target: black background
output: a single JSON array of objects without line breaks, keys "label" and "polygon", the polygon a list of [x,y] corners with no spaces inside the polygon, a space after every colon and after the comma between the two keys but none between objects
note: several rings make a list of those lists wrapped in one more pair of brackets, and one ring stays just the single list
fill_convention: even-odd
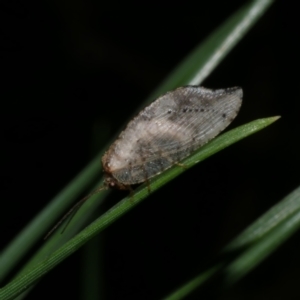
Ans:
[{"label": "black background", "polygon": [[[154,0],[149,4],[120,1],[106,2],[89,0],[68,1],[64,0],[31,4],[12,1],[0,4],[1,41],[1,108],[0,112],[1,148],[1,248],[5,246],[90,160],[112,135],[117,133],[123,124],[140,104],[192,49],[240,7],[242,1],[184,2],[170,6]],[[231,128],[259,118],[281,115],[281,119],[271,126],[210,158],[187,172],[149,198],[103,232],[104,255],[99,266],[103,273],[106,299],[159,299],[201,271],[209,260],[213,260],[220,249],[259,216],[299,185],[300,150],[299,139],[299,38],[298,9],[282,2],[276,2],[255,26],[202,85],[211,88],[242,86],[244,91],[244,99],[241,111]],[[291,298],[298,292],[299,278],[299,234],[296,234],[271,257],[229,291],[219,293],[210,289],[195,292],[189,299],[203,297],[215,299]],[[61,295],[80,300],[81,264],[82,253],[78,252],[48,274],[30,294],[29,299],[39,299],[47,294],[50,299]],[[109,199],[113,203],[124,197],[122,193],[115,191]]]}]

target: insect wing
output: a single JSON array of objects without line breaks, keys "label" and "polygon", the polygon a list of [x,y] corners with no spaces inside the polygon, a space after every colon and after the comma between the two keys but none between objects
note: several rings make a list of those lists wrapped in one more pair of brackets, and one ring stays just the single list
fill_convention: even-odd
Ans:
[{"label": "insect wing", "polygon": [[130,122],[125,130],[121,134],[114,147],[114,153],[116,153],[119,159],[115,159],[113,163],[114,172],[113,176],[122,183],[129,185],[142,182],[163,171],[184,158],[216,136],[230,124],[237,114],[241,105],[242,97],[242,89],[238,88],[223,89],[215,91],[195,86],[179,88],[160,97],[150,105],[143,110]]}]

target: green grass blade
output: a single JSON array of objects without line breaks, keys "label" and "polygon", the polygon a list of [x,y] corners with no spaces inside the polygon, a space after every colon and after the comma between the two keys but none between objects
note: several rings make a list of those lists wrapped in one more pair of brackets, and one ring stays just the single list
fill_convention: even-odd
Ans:
[{"label": "green grass blade", "polygon": [[[105,195],[108,191],[104,191],[100,194],[97,194],[92,197],[81,207],[79,212],[75,215],[66,231],[62,235],[59,229],[51,235],[51,236],[35,254],[24,266],[18,274],[19,277],[25,274],[39,262],[63,245],[67,241],[75,235],[86,223],[86,218],[94,214],[98,206],[103,202]],[[17,300],[24,299],[27,295],[31,288],[29,288],[18,297]],[[98,255],[102,254],[98,250]],[[97,272],[100,274],[100,270]],[[99,280],[98,282],[98,288],[99,286]]]},{"label": "green grass blade", "polygon": [[239,280],[258,265],[262,261],[270,255],[294,233],[300,228],[300,187],[299,187],[274,206],[254,223],[250,226],[230,244],[225,249],[226,252],[234,251],[238,251],[242,249],[247,249],[239,257],[226,268],[226,275],[225,280],[227,284],[232,284]]},{"label": "green grass blade", "polygon": [[101,155],[99,155],[81,172],[45,207],[18,235],[2,252],[0,258],[0,283],[5,277],[12,268],[13,268],[32,246],[35,242],[44,236],[47,228],[51,227],[60,214],[65,211],[82,191],[89,187],[91,183],[96,177],[100,176],[100,159]]},{"label": "green grass blade", "polygon": [[219,266],[210,269],[197,276],[172,293],[168,296],[162,299],[167,300],[172,300],[183,299],[192,292],[212,277],[220,268]]},{"label": "green grass blade", "polygon": [[274,1],[275,0],[256,0],[248,3],[236,12],[222,24],[199,45],[194,50],[188,57],[179,64],[167,78],[150,96],[147,102],[150,102],[158,96],[167,91],[179,86],[190,84],[191,85],[199,85],[207,78],[226,56],[247,33],[251,28],[265,12]]},{"label": "green grass blade", "polygon": [[[223,253],[233,252],[240,253],[237,257],[224,268],[222,273],[224,277],[223,281],[225,286],[229,286],[235,283],[246,275],[281,246],[286,240],[300,228],[300,187],[299,187],[260,217],[232,242],[226,247]],[[181,294],[177,292],[184,290],[185,294],[190,293],[204,284],[214,275],[221,270],[227,261],[199,275],[181,287],[175,292],[171,294],[165,299],[182,299]]]},{"label": "green grass blade", "polygon": [[[242,278],[257,266],[265,259],[269,256],[281,245],[294,233],[300,228],[300,210],[298,209],[295,213],[290,215],[287,219],[279,224],[258,242],[249,248],[229,265],[224,272],[225,276],[224,281],[226,285],[231,285],[235,283]],[[300,196],[297,201],[300,202]]]},{"label": "green grass blade", "polygon": [[[12,299],[24,291],[38,280],[45,274],[66,258],[77,250],[89,240],[130,210],[148,196],[148,189],[146,184],[143,184],[135,191],[134,198],[127,197],[118,203],[72,239],[50,255],[22,275],[12,281],[0,290],[0,300]],[[176,166],[159,175],[150,182],[151,190],[153,192],[183,172],[188,168],[230,145],[268,126],[278,119],[278,117],[270,117],[272,118],[261,119],[248,123],[223,134],[201,148],[183,162],[186,168]]]},{"label": "green grass blade", "polygon": [[231,243],[225,248],[225,251],[237,251],[244,248],[249,245],[257,241],[263,237],[281,223],[288,220],[293,215],[300,210],[300,186],[281,201],[270,209],[253,224],[246,229]]}]

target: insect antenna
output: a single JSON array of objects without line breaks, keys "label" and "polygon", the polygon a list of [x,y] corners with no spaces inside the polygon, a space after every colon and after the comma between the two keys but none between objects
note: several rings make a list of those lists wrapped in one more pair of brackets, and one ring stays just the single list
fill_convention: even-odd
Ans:
[{"label": "insect antenna", "polygon": [[64,227],[61,233],[63,233],[69,224],[70,222],[76,214],[77,212],[84,203],[92,196],[98,193],[103,190],[108,189],[108,187],[104,185],[98,188],[80,200],[58,221],[55,225],[47,234],[44,238],[44,240],[46,240],[70,215],[72,215]]}]

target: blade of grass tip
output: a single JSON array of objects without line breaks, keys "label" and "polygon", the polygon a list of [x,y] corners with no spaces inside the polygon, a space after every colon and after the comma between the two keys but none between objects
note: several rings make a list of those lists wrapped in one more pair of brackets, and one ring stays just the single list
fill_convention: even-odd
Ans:
[{"label": "blade of grass tip", "polygon": [[[194,50],[183,63],[179,65],[167,79],[151,96],[151,102],[158,95],[183,84],[200,84],[226,55],[259,18],[273,1],[269,0],[258,0],[246,5],[242,8],[217,29],[208,39]],[[29,248],[39,239],[59,215],[66,209],[79,193],[86,189],[88,184],[98,176],[100,175],[99,161],[104,151],[101,152],[70,184],[52,200],[50,204],[27,226],[21,232],[7,247],[2,253],[0,259],[0,268],[2,271],[0,275],[0,282],[26,253]],[[150,101],[148,99],[143,105]]]},{"label": "blade of grass tip", "polygon": [[[50,270],[78,249],[94,236],[111,224],[131,209],[148,196],[148,189],[145,183],[135,190],[134,199],[127,197],[114,206],[59,249],[50,255],[44,260],[39,263],[30,270],[12,281],[0,290],[0,299],[9,299],[18,295],[24,291]],[[246,137],[260,130],[273,123],[279,117],[271,117],[273,118],[262,119],[251,122],[223,134],[197,151],[189,158],[182,162],[190,166],[201,161],[211,155],[238,141],[244,137]],[[184,171],[181,167],[175,166],[162,174],[149,183],[153,192],[170,180]],[[219,142],[219,140],[224,142]]]},{"label": "blade of grass tip", "polygon": [[150,96],[146,101],[147,104],[158,96],[167,91],[179,86],[188,84],[193,85],[198,85],[202,83],[220,63],[233,48],[247,33],[251,28],[267,10],[274,0],[255,0],[257,1],[252,1],[242,7],[223,23],[206,39],[195,48],[191,54],[177,66],[167,78]]},{"label": "blade of grass tip", "polygon": [[186,159],[182,162],[185,166],[185,168],[175,166],[162,174],[162,176],[158,176],[152,179],[151,184],[151,191],[163,185],[183,172],[187,169],[198,163],[203,160],[227,147],[232,144],[240,140],[261,130],[270,125],[276,121],[281,117],[278,116],[263,119],[259,119],[238,127],[231,130],[222,134],[205,145],[198,150],[191,156]]}]

